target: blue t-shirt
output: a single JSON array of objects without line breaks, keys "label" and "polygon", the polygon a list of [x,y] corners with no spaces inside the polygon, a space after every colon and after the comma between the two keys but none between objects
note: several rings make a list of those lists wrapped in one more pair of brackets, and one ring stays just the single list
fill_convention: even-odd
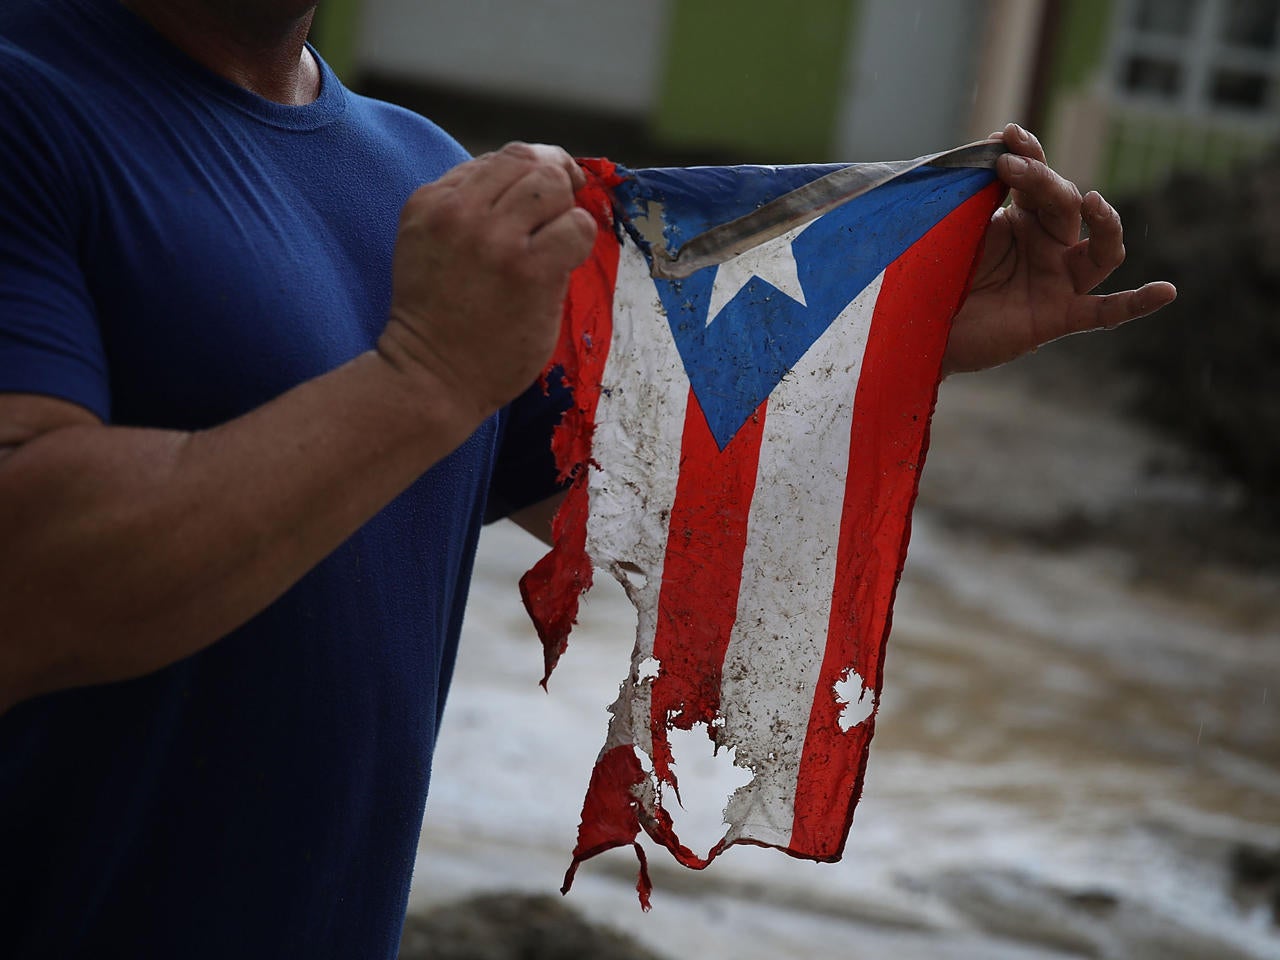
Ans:
[{"label": "blue t-shirt", "polygon": [[[493,418],[256,619],[201,653],[141,679],[43,696],[0,715],[0,951],[8,957],[391,957],[398,941],[441,710],[452,667],[477,536],[488,493],[508,509],[550,494],[545,445],[502,436],[504,417]],[[325,67],[319,100],[302,108],[272,104],[214,75],[178,52],[115,0],[6,0],[0,14],[0,390],[57,396],[81,404],[113,424],[192,430],[223,423],[371,348],[386,321],[398,210],[411,192],[465,158],[461,146],[420,116],[351,94]],[[535,391],[511,419],[544,431],[548,417]]]}]

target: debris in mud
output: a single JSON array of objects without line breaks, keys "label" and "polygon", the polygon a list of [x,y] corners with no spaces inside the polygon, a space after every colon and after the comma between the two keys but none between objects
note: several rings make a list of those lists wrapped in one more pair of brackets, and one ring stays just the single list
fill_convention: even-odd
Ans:
[{"label": "debris in mud", "polygon": [[499,892],[441,905],[407,916],[397,960],[663,960],[624,934],[592,923],[557,897]]}]

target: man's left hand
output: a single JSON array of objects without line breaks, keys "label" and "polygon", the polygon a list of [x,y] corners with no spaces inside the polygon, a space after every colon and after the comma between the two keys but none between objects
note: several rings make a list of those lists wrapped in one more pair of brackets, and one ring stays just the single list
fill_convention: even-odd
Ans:
[{"label": "man's left hand", "polygon": [[[943,365],[944,374],[982,370],[1017,358],[1050,341],[1073,333],[1112,327],[1153,312],[1170,303],[1177,294],[1172,283],[1151,282],[1138,289],[1102,295],[1090,293],[1124,261],[1123,229],[1117,212],[1095,191],[1082,198],[1078,189],[1047,166],[1044,152],[1037,138],[1013,123],[992,138],[1003,140],[1010,152],[998,159],[998,177],[1011,188],[1011,202],[996,213],[991,222],[969,296],[954,321]],[[1081,239],[1082,223],[1088,230],[1087,238]]]}]

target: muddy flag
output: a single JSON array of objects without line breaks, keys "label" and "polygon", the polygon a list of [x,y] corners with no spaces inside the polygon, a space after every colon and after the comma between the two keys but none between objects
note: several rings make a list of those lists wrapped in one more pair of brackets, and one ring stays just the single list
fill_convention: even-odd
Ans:
[{"label": "muddy flag", "polygon": [[[1004,196],[992,170],[1001,145],[986,142],[941,155],[897,164],[628,170],[605,161],[582,161],[590,182],[579,197],[601,226],[593,256],[573,276],[556,357],[575,398],[554,439],[557,463],[572,486],[554,525],[555,547],[521,582],[523,596],[544,644],[549,677],[596,570],[617,577],[639,613],[636,643],[588,789],[566,890],[580,862],[614,846],[633,844],[640,858],[639,896],[647,907],[650,888],[640,829],[689,867],[701,868],[735,842],[777,847],[795,856],[828,861],[839,859],[861,789],[882,677],[882,660],[951,319],[962,301],[987,223]],[[668,811],[679,790],[669,731],[705,728],[709,749],[727,749],[752,778],[728,799],[724,837],[708,852],[692,851],[676,834]]]}]

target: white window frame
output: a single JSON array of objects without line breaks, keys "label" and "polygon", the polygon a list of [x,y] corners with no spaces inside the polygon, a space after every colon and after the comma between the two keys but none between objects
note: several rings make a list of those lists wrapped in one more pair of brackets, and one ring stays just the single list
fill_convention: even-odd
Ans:
[{"label": "white window frame", "polygon": [[[1280,22],[1277,26],[1276,46],[1269,50],[1229,45],[1218,39],[1228,0],[1197,0],[1191,32],[1185,37],[1164,36],[1134,29],[1133,24],[1138,0],[1119,0],[1114,9],[1111,50],[1108,66],[1109,85],[1116,100],[1152,113],[1227,120],[1251,129],[1276,127],[1280,119]],[[1183,84],[1175,98],[1127,89],[1122,81],[1128,59],[1135,54],[1148,55],[1177,62],[1183,71]],[[1266,102],[1258,109],[1213,103],[1210,98],[1213,71],[1222,67],[1264,74],[1269,80]]]}]

